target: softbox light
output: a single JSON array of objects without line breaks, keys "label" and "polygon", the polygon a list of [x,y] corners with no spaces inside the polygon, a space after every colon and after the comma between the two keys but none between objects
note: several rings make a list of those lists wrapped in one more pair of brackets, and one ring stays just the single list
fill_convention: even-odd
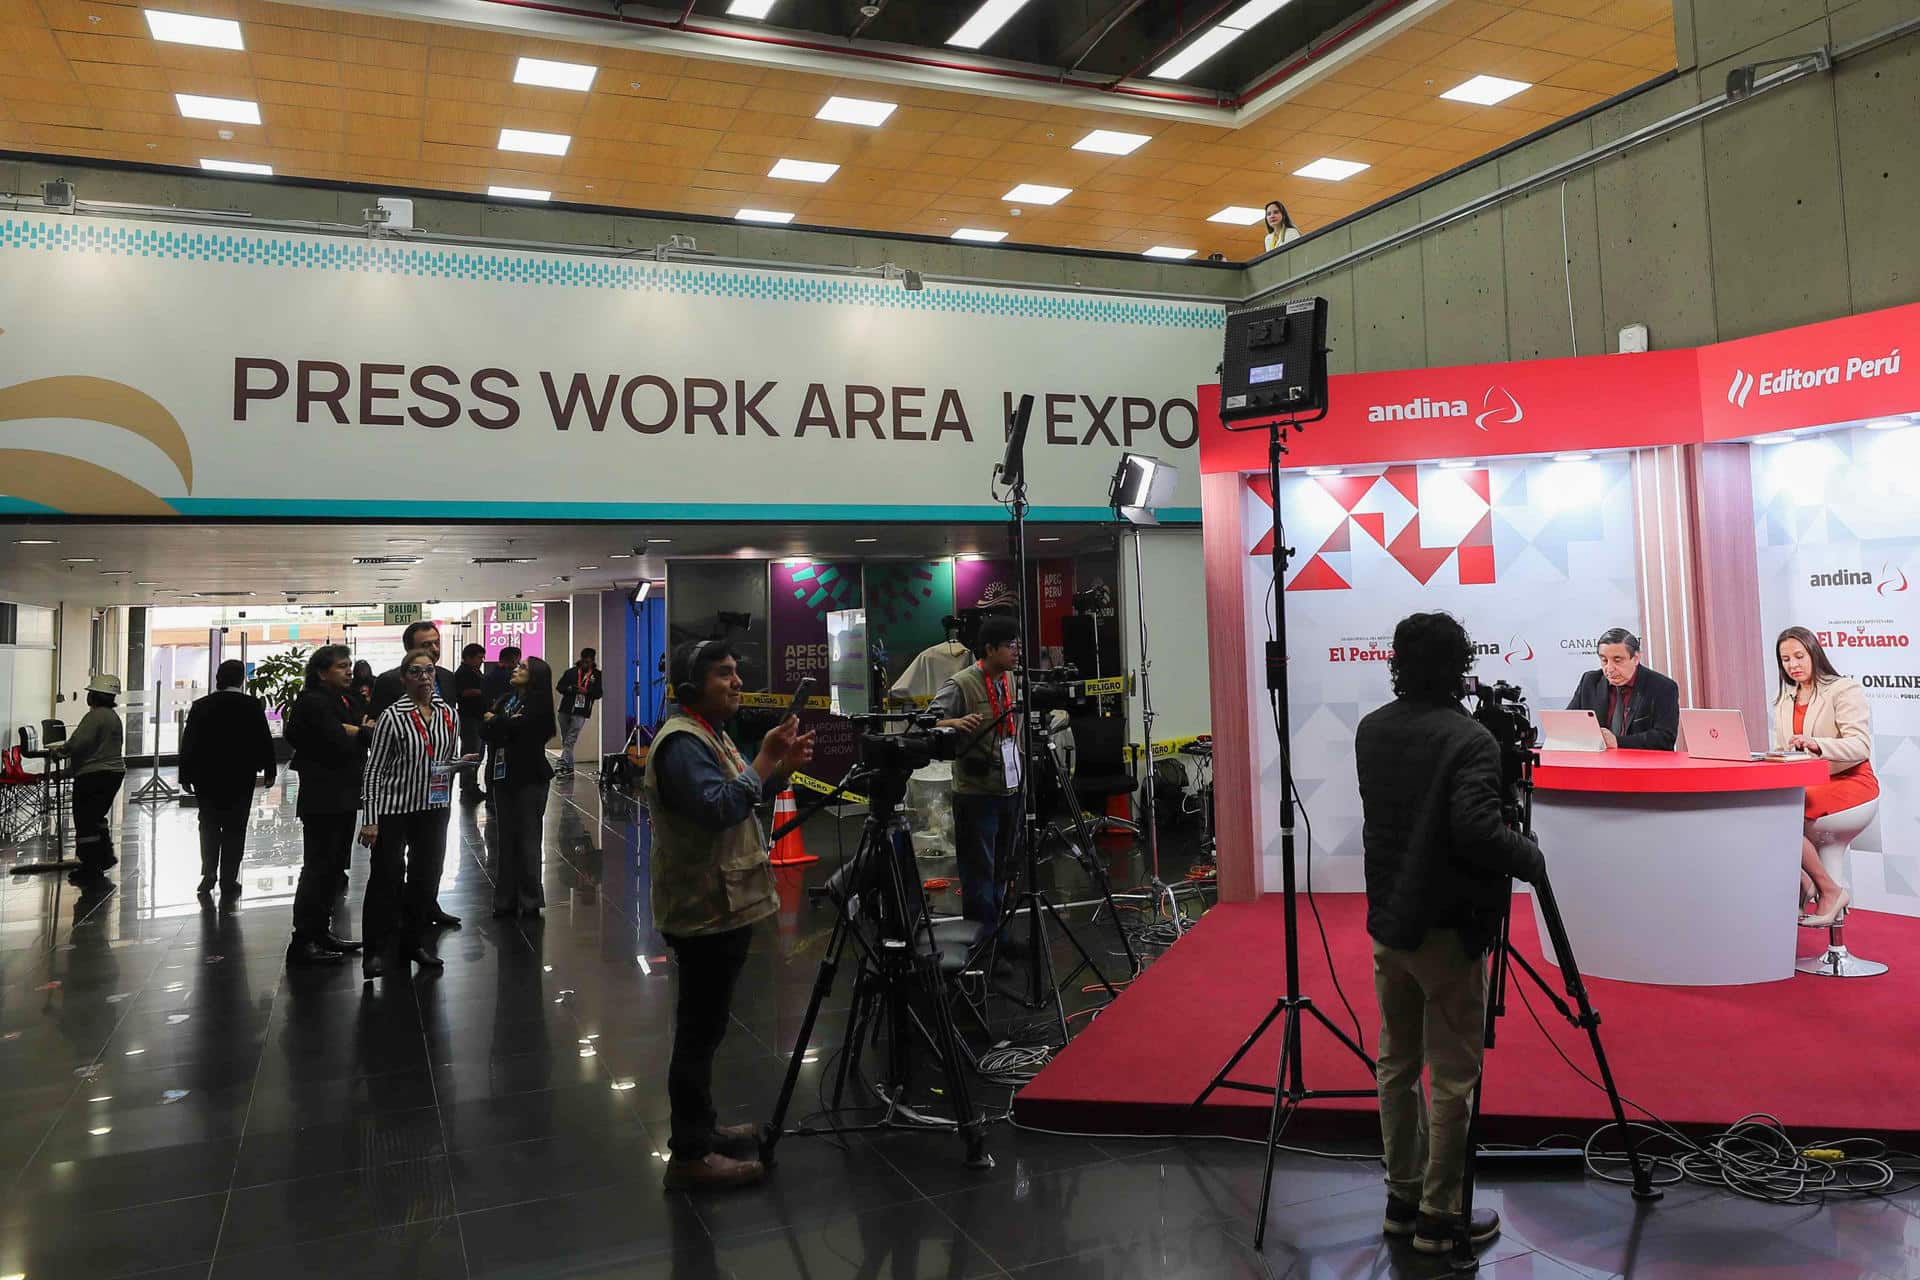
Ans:
[{"label": "softbox light", "polygon": [[1128,453],[1123,456],[1110,485],[1109,504],[1123,522],[1133,525],[1158,525],[1156,510],[1172,500],[1179,478],[1179,469],[1150,456]]}]

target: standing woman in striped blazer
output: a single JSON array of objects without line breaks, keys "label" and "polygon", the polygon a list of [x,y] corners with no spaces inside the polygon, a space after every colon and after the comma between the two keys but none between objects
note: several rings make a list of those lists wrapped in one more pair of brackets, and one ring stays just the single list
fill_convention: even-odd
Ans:
[{"label": "standing woman in striped blazer", "polygon": [[443,866],[455,770],[470,764],[475,757],[462,755],[455,713],[436,688],[437,665],[431,651],[419,648],[409,653],[401,667],[404,695],[382,713],[375,727],[364,778],[360,842],[373,852],[363,912],[363,976],[370,981],[385,974],[388,954],[397,939],[404,957],[423,967],[441,968],[444,962],[425,946],[430,916]]}]

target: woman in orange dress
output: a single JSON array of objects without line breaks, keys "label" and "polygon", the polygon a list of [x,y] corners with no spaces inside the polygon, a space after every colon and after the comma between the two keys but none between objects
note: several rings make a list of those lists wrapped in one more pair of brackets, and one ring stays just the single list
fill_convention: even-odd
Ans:
[{"label": "woman in orange dress", "polygon": [[[1797,625],[1782,631],[1775,644],[1781,686],[1773,709],[1771,738],[1774,749],[1802,750],[1820,758],[1829,766],[1829,781],[1806,788],[1804,816],[1807,822],[1860,805],[1878,796],[1880,789],[1870,761],[1872,746],[1871,716],[1861,683],[1838,675],[1813,632]],[[1850,900],[1850,893],[1828,874],[1811,840],[1802,833],[1802,897],[1815,903],[1800,919],[1802,926],[1830,925]]]}]

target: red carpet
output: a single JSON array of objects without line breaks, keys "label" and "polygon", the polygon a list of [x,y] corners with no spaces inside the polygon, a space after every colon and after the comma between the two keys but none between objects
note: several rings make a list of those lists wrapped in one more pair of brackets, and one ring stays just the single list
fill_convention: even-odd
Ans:
[{"label": "red carpet", "polygon": [[[1907,1140],[1920,1135],[1920,1091],[1914,1085],[1920,1038],[1913,1000],[1920,971],[1920,919],[1857,911],[1848,920],[1848,943],[1856,953],[1892,966],[1881,978],[1842,981],[1798,975],[1789,981],[1741,987],[1677,988],[1588,980],[1604,1044],[1622,1094],[1677,1126],[1719,1128],[1750,1112],[1770,1112],[1802,1137],[1871,1132]],[[1016,1099],[1015,1118],[1038,1127],[1085,1132],[1164,1134],[1180,1132],[1187,1107],[1268,1011],[1284,988],[1283,913],[1278,894],[1255,903],[1218,906],[1089,1025]],[[1523,989],[1557,1043],[1583,1072],[1595,1074],[1586,1036],[1562,1020],[1534,985],[1517,971],[1486,1074],[1487,1137],[1495,1141],[1532,1142],[1556,1132],[1588,1133],[1608,1112],[1606,1096],[1569,1070],[1517,997]],[[1362,895],[1322,895],[1318,899],[1342,982],[1373,1051],[1379,1031]],[[1305,1067],[1308,1088],[1369,1088],[1367,1068],[1309,1019]],[[1296,1137],[1378,1135],[1370,1099],[1310,1103],[1289,1131]],[[1263,1135],[1270,1100],[1259,1095],[1217,1090],[1189,1131]],[[1313,919],[1301,901],[1302,991],[1351,1034],[1351,1021],[1334,992]],[[1278,1020],[1235,1072],[1234,1079],[1272,1086],[1280,1036]],[[1530,901],[1516,897],[1514,942],[1558,991],[1559,971],[1542,963]]]}]

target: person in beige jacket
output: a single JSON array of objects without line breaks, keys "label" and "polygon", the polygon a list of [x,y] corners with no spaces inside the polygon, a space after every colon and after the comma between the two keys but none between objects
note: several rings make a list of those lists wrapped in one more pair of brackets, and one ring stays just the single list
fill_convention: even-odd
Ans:
[{"label": "person in beige jacket", "polygon": [[[1781,684],[1773,709],[1770,738],[1773,749],[1800,750],[1821,758],[1828,765],[1830,781],[1806,788],[1804,817],[1807,822],[1857,806],[1878,796],[1880,788],[1871,766],[1872,736],[1870,710],[1861,683],[1837,673],[1816,636],[1805,627],[1785,628],[1775,643]],[[1849,902],[1851,894],[1828,874],[1811,840],[1802,833],[1802,899],[1814,903],[1801,917],[1800,924],[1812,927],[1830,925]]]}]

